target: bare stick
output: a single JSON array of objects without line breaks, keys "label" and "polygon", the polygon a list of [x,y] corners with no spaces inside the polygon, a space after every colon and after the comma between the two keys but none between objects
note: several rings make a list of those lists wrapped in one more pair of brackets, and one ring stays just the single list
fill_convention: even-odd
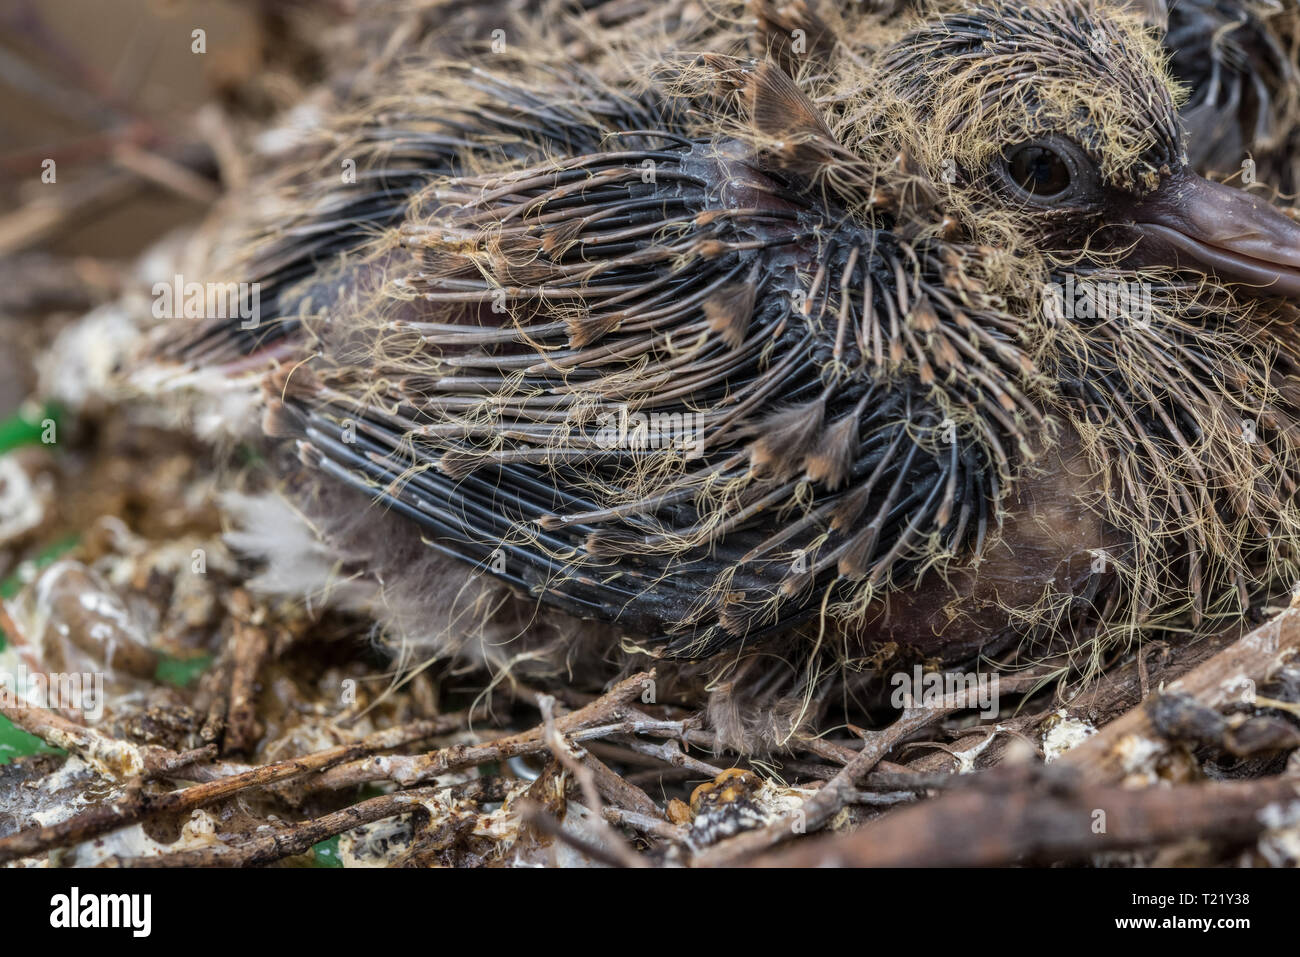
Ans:
[{"label": "bare stick", "polygon": [[662,816],[661,812],[646,792],[638,786],[629,782],[610,768],[588,749],[582,761],[592,772],[595,784],[601,797],[619,809],[631,811],[649,816]]},{"label": "bare stick", "polygon": [[25,829],[0,839],[0,863],[91,838],[138,821],[151,814],[187,812],[253,787],[261,787],[317,771],[371,752],[389,749],[447,732],[463,725],[468,718],[466,711],[376,732],[357,742],[338,746],[295,759],[276,763],[172,792],[148,794],[135,789],[118,801],[97,806],[54,825]]},{"label": "bare stick", "polygon": [[[1300,783],[1283,777],[1244,782],[1221,782],[1140,790],[1088,787],[1062,793],[1064,789],[1026,786],[961,790],[923,804],[896,811],[852,833],[814,838],[782,853],[765,856],[752,863],[773,866],[985,866],[1079,860],[1095,853],[1149,847],[1200,835],[1228,843],[1250,840],[1266,828],[1259,813],[1270,804],[1293,802],[1300,793]],[[1097,828],[1098,811],[1104,812],[1105,829]]]},{"label": "bare stick", "polygon": [[683,768],[708,778],[716,777],[723,769],[695,758],[683,751],[675,739],[658,743],[632,738],[622,741],[625,745],[638,753],[656,758],[669,766]]},{"label": "bare stick", "polygon": [[16,726],[53,746],[65,749],[84,759],[99,772],[118,780],[140,777],[155,777],[178,769],[212,754],[212,749],[202,748],[195,751],[180,753],[165,748],[137,745],[107,736],[95,730],[78,724],[48,709],[15,699],[8,690],[0,688],[0,712]]},{"label": "bare stick", "polygon": [[[1204,705],[1215,708],[1231,702],[1245,700],[1246,694],[1265,681],[1273,667],[1295,654],[1300,647],[1300,608],[1290,608],[1235,642],[1183,676],[1166,686],[1165,691],[1187,693]],[[1087,769],[1090,781],[1117,782],[1132,770],[1129,757],[1135,750],[1128,745],[1139,742],[1161,742],[1161,737],[1152,725],[1145,707],[1139,705],[1103,727],[1100,732],[1063,755],[1061,764]]]},{"label": "bare stick", "polygon": [[259,866],[306,852],[315,844],[356,827],[389,817],[408,813],[419,808],[424,800],[450,790],[455,792],[457,799],[484,796],[488,790],[486,778],[453,787],[429,787],[379,796],[306,822],[292,825],[272,835],[255,837],[233,845],[222,844],[167,854],[105,861],[106,865],[141,868],[221,866],[226,867]]},{"label": "bare stick", "polygon": [[697,858],[695,864],[702,866],[729,865],[797,835],[819,829],[844,807],[856,793],[856,785],[891,749],[910,735],[949,714],[956,709],[919,707],[904,710],[893,724],[866,737],[863,746],[836,776],[805,801],[797,812],[777,820],[762,828],[742,833],[709,849]]},{"label": "bare stick", "polygon": [[592,825],[604,840],[612,855],[625,867],[643,867],[647,864],[610,825],[602,815],[603,806],[592,769],[583,759],[590,757],[592,761],[604,768],[603,764],[585,752],[574,753],[572,746],[559,733],[553,715],[554,699],[549,696],[543,696],[538,703],[544,719],[544,737],[552,754],[574,777],[578,782],[589,810],[594,814]]},{"label": "bare stick", "polygon": [[516,802],[523,820],[539,833],[560,841],[589,858],[612,867],[624,867],[623,861],[607,848],[595,844],[565,830],[559,821],[536,802],[531,800],[521,800]]},{"label": "bare stick", "polygon": [[624,826],[658,839],[680,844],[688,843],[688,830],[680,825],[671,824],[660,817],[615,807],[606,807],[603,812],[604,818],[612,824]]},{"label": "bare stick", "polygon": [[122,142],[113,150],[113,159],[121,167],[182,197],[202,205],[206,205],[216,201],[220,195],[220,190],[212,181],[170,158],[159,153],[144,150],[128,142]]},{"label": "bare stick", "polygon": [[268,653],[269,641],[264,629],[242,621],[235,621],[232,638],[233,658],[229,695],[229,706],[223,745],[223,753],[247,752],[255,745],[256,707],[254,692],[257,676]]},{"label": "bare stick", "polygon": [[[396,755],[372,758],[365,761],[333,768],[313,783],[313,789],[330,789],[391,779],[404,786],[412,786],[433,777],[466,767],[546,751],[543,724],[526,731],[480,744],[461,744],[420,755]],[[654,679],[652,671],[631,676],[594,701],[568,714],[555,719],[557,728],[575,741],[587,737],[634,732],[637,728],[636,722],[622,718],[626,705],[640,695],[646,682]]]}]

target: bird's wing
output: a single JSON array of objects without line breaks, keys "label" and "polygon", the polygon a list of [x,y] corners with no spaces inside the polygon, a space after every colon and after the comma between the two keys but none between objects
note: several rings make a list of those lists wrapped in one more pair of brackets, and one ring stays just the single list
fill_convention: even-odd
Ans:
[{"label": "bird's wing", "polygon": [[242,198],[244,204],[273,206],[265,218],[252,210],[246,243],[254,251],[213,278],[231,278],[258,288],[257,315],[203,320],[178,336],[172,326],[160,330],[151,358],[184,368],[245,371],[257,355],[274,360],[289,355],[299,338],[298,311],[304,301],[322,302],[357,277],[344,261],[380,251],[385,233],[405,218],[412,195],[436,180],[488,165],[536,163],[555,153],[572,156],[600,150],[604,134],[662,124],[643,96],[602,86],[588,71],[638,45],[638,32],[695,50],[745,47],[791,69],[828,60],[838,41],[835,29],[820,16],[815,3],[776,4],[770,0],[748,0],[752,20],[739,27],[734,10],[705,8],[686,2],[627,7],[616,0],[586,0],[558,7],[556,19],[540,18],[535,5],[448,3],[435,4],[436,18],[388,10],[384,29],[370,23],[369,32],[410,34],[409,44],[431,43],[440,56],[509,63],[504,72],[519,72],[515,54],[494,52],[497,34],[511,45],[563,48],[566,70],[548,71],[544,94],[538,95],[526,84],[502,82],[485,70],[458,70],[442,60],[423,69],[438,76],[431,89],[413,83],[396,63],[376,85],[392,92],[348,107],[338,127],[321,131],[327,146],[308,150],[314,156],[292,179],[289,201],[277,191]]},{"label": "bird's wing", "polygon": [[[294,211],[286,218],[274,214],[254,228],[252,255],[234,268],[240,280],[255,284],[258,291],[258,315],[211,319],[178,337],[170,327],[154,352],[158,358],[193,368],[245,367],[244,358],[300,338],[299,315],[304,303],[332,299],[339,283],[354,280],[347,262],[381,255],[387,233],[407,216],[413,195],[437,181],[483,165],[526,164],[539,161],[554,151],[578,153],[599,149],[602,128],[634,128],[654,120],[634,95],[584,101],[583,73],[577,70],[553,83],[545,103],[522,89],[513,89],[514,107],[498,113],[477,109],[458,97],[448,97],[434,109],[418,95],[398,96],[373,107],[374,112],[356,125],[330,134],[340,142],[299,177],[299,202],[275,202]],[[489,101],[497,88],[493,77],[468,69],[458,76],[461,95]]]},{"label": "bird's wing", "polygon": [[458,109],[497,130],[528,122],[549,157],[537,164],[508,157],[489,172],[452,174],[410,205],[399,234],[410,259],[368,310],[322,311],[302,319],[313,336],[314,360],[276,379],[268,390],[277,431],[295,432],[303,461],[365,491],[422,527],[430,547],[465,559],[543,602],[666,640],[668,653],[698,655],[791,624],[828,607],[859,612],[874,593],[961,549],[980,549],[995,517],[1013,417],[1034,411],[1008,383],[1025,371],[1011,331],[970,317],[982,307],[977,284],[939,262],[941,244],[902,241],[889,229],[848,214],[826,189],[808,188],[816,160],[836,150],[814,108],[781,71],[762,67],[730,76],[768,150],[702,132],[672,102],[647,96],[621,117],[600,105],[626,97],[586,76],[581,101],[478,76],[479,99]]}]

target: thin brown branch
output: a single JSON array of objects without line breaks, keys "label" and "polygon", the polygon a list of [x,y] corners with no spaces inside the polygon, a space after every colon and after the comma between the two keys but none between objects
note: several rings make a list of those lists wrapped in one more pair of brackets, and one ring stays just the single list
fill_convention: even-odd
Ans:
[{"label": "thin brown branch", "polygon": [[572,746],[559,732],[553,715],[554,699],[544,695],[538,703],[544,720],[544,738],[550,751],[557,761],[571,773],[578,782],[588,809],[593,813],[592,824],[622,867],[645,867],[646,863],[610,825],[602,815],[603,806],[592,765],[585,762],[588,757],[594,764],[604,768],[603,764],[584,751],[576,753]]},{"label": "thin brown branch", "polygon": [[[452,771],[547,750],[543,724],[526,731],[478,744],[460,744],[419,755],[397,755],[378,757],[334,768],[312,783],[312,789],[331,789],[387,780],[391,780],[408,787]],[[556,718],[556,727],[573,741],[580,741],[585,737],[604,737],[613,734],[634,732],[639,725],[634,721],[622,717],[628,702],[640,696],[645,682],[652,679],[654,671],[631,676],[594,701],[568,714]]]},{"label": "thin brown branch", "polygon": [[538,833],[560,841],[590,859],[612,867],[621,867],[625,864],[616,854],[607,848],[584,839],[565,830],[560,822],[536,802],[529,800],[520,800],[515,803],[523,821]]},{"label": "thin brown branch", "polygon": [[987,775],[1004,786],[963,789],[914,807],[898,810],[852,833],[814,838],[783,852],[763,856],[752,863],[764,866],[884,866],[988,866],[1081,860],[1098,853],[1156,846],[1192,837],[1208,838],[1228,845],[1250,840],[1266,829],[1260,811],[1277,802],[1292,803],[1300,793],[1300,782],[1279,777],[1246,782],[1215,782],[1178,787],[1135,790],[1106,787],[1071,788],[1034,786],[1020,773],[1008,775],[996,770]]},{"label": "thin brown branch", "polygon": [[443,791],[453,790],[458,799],[473,797],[478,799],[496,797],[490,790],[487,778],[454,787],[431,787],[402,791],[376,797],[309,821],[291,825],[271,835],[251,837],[234,844],[220,844],[203,848],[158,855],[132,858],[113,858],[104,862],[104,866],[144,868],[220,866],[225,867],[246,867],[263,865],[306,852],[317,843],[359,826],[420,809],[424,800],[436,797]]},{"label": "thin brown branch", "polygon": [[232,662],[229,692],[229,705],[223,742],[223,752],[227,754],[250,751],[256,742],[256,705],[254,693],[258,673],[269,652],[269,639],[264,629],[246,621],[236,619],[231,638]]},{"label": "thin brown branch", "polygon": [[863,746],[835,777],[804,802],[796,813],[781,818],[762,828],[740,834],[709,849],[697,858],[695,864],[703,866],[717,866],[733,864],[797,835],[818,830],[840,811],[856,793],[858,782],[894,747],[912,734],[951,713],[955,708],[913,708],[904,710],[893,724],[882,730],[870,733]]},{"label": "thin brown branch", "polygon": [[662,817],[616,807],[606,807],[603,812],[604,818],[612,824],[630,828],[643,834],[662,840],[680,844],[688,843],[688,830],[680,825],[671,824]]},{"label": "thin brown branch", "polygon": [[[1185,693],[1202,704],[1214,709],[1235,701],[1243,701],[1248,693],[1265,681],[1273,668],[1295,654],[1300,647],[1300,608],[1290,608],[1238,640],[1183,676],[1165,686],[1165,693]],[[1132,769],[1132,744],[1140,742],[1160,742],[1161,736],[1152,724],[1146,707],[1138,706],[1106,725],[1094,736],[1062,755],[1062,765],[1086,769],[1090,780],[1107,783],[1119,782]]]},{"label": "thin brown branch", "polygon": [[180,790],[161,793],[147,793],[134,788],[119,800],[99,805],[56,824],[25,829],[0,839],[0,863],[89,839],[157,814],[185,813],[251,788],[262,787],[312,773],[369,753],[390,749],[448,732],[464,725],[470,716],[465,711],[377,732],[350,744],[341,745],[298,758],[253,769],[247,772],[202,783]]},{"label": "thin brown branch", "polygon": [[16,726],[55,747],[66,749],[82,758],[101,773],[119,781],[142,777],[149,778],[160,776],[212,755],[212,749],[202,748],[195,751],[180,753],[164,748],[137,745],[105,735],[95,730],[76,723],[50,710],[15,698],[8,690],[0,688],[0,712]]}]

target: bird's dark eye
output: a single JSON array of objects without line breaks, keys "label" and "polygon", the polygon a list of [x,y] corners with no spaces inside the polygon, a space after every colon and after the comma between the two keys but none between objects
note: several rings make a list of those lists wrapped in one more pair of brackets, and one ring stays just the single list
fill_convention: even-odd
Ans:
[{"label": "bird's dark eye", "polygon": [[1068,189],[1072,181],[1070,169],[1065,160],[1054,150],[1043,145],[1029,144],[1016,149],[1007,160],[1008,171],[1013,181],[1025,191],[1043,199],[1058,195]]},{"label": "bird's dark eye", "polygon": [[995,166],[1003,181],[1008,195],[1019,202],[1046,208],[1069,206],[1089,206],[1101,200],[1101,181],[1096,165],[1084,150],[1067,137],[1049,135],[1042,138],[1018,144],[1006,149]]}]

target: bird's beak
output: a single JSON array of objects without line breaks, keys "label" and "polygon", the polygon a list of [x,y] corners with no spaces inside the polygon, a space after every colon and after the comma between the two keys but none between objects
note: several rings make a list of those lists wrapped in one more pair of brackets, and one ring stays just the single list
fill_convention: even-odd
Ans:
[{"label": "bird's beak", "polygon": [[1274,209],[1268,202],[1243,190],[1207,181],[1185,168],[1164,181],[1160,188],[1131,210],[1132,226],[1140,238],[1135,253],[1147,264],[1164,264],[1211,273],[1222,281],[1252,287],[1257,295],[1300,297],[1300,224]]}]

